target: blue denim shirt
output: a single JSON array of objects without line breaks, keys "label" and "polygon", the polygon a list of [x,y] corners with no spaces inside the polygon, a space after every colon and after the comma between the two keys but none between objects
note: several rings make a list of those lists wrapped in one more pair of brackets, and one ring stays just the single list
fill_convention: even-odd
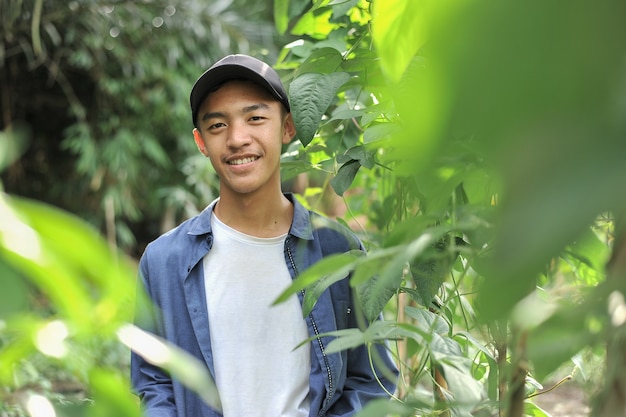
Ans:
[{"label": "blue denim shirt", "polygon": [[[211,249],[212,239],[210,220],[213,206],[209,206],[199,215],[186,221],[148,245],[140,261],[140,274],[145,289],[157,307],[148,324],[142,324],[146,329],[186,350],[205,364],[210,374],[214,377],[214,370],[204,283],[203,258]],[[337,353],[326,353],[325,348],[333,338],[319,335],[329,332],[357,326],[352,294],[347,278],[332,285],[321,295],[306,321],[310,336],[315,338],[311,343],[310,416],[350,416],[363,407],[367,401],[387,396],[372,372],[367,350],[364,346]],[[293,196],[286,194],[295,207],[293,221],[285,243],[285,261],[292,278],[325,256],[363,248],[359,239],[348,229],[320,215],[306,210]],[[140,396],[146,415],[150,417],[217,417],[222,415],[208,406],[194,393],[159,368],[151,365],[133,352],[131,359],[131,377],[134,390]],[[396,369],[383,345],[377,347],[386,367],[396,375]],[[389,392],[395,391],[395,381],[389,381],[379,369],[377,374]]]}]

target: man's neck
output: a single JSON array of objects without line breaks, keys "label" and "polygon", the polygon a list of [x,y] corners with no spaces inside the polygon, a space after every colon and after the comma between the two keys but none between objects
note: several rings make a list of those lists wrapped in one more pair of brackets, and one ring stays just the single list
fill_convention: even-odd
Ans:
[{"label": "man's neck", "polygon": [[273,237],[288,233],[293,217],[293,204],[280,192],[272,195],[232,196],[222,194],[214,210],[217,217],[225,224],[243,233],[258,237]]}]

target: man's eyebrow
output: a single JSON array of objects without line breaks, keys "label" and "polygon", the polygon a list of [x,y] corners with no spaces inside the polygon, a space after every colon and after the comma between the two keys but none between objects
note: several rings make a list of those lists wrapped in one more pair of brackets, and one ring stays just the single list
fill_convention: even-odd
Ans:
[{"label": "man's eyebrow", "polygon": [[264,110],[270,108],[270,106],[265,103],[258,103],[242,108],[242,113],[247,113],[262,109]]},{"label": "man's eyebrow", "polygon": [[201,120],[204,121],[215,118],[224,118],[225,116],[223,113],[219,112],[207,112],[202,116]]},{"label": "man's eyebrow", "polygon": [[[269,104],[263,103],[257,103],[252,105],[241,108],[241,113],[244,114],[262,109],[265,110],[270,108]],[[210,119],[219,118],[225,118],[226,116],[223,112],[206,112],[201,118],[202,122]]]}]

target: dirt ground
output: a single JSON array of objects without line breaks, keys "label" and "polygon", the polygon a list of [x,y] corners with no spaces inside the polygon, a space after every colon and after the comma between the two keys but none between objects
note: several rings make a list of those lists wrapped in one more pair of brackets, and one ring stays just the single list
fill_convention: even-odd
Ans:
[{"label": "dirt ground", "polygon": [[574,384],[565,383],[547,393],[538,396],[534,398],[534,402],[553,417],[588,417],[590,412],[590,408],[588,404],[588,398],[582,388]]}]

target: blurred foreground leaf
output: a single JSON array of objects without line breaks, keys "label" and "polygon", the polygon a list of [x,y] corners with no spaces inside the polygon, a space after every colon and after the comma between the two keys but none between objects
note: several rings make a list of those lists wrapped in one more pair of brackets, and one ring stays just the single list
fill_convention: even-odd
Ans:
[{"label": "blurred foreground leaf", "polygon": [[221,412],[221,403],[216,385],[204,364],[184,350],[169,342],[145,331],[133,325],[128,324],[120,328],[118,335],[121,342],[140,355],[147,361],[168,371],[171,375],[197,394],[210,406]]}]

